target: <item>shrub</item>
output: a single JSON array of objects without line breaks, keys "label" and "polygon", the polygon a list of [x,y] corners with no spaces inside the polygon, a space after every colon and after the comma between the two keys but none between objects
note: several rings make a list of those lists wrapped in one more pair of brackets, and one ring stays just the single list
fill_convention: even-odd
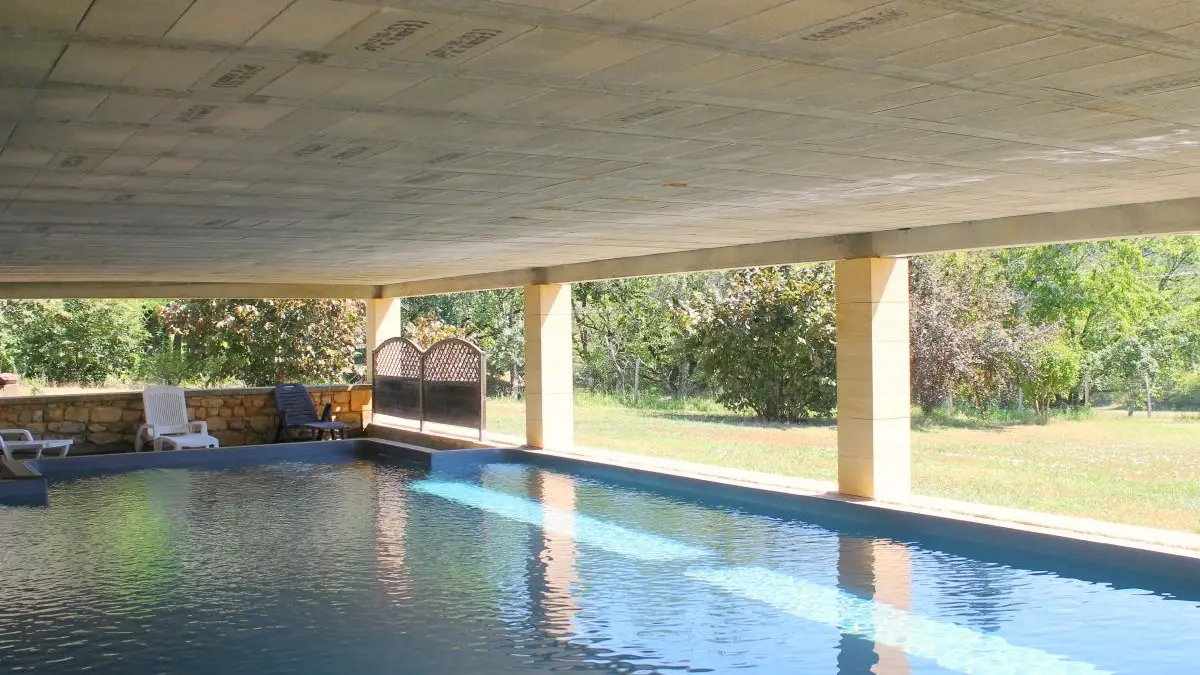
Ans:
[{"label": "shrub", "polygon": [[696,356],[699,368],[718,389],[718,401],[736,411],[750,411],[766,421],[792,421],[831,415],[836,404],[836,361],[834,279],[832,265],[820,265],[747,269],[730,273],[728,288],[721,293],[700,296],[687,311],[687,346]]},{"label": "shrub", "polygon": [[207,384],[235,380],[250,386],[265,386],[291,381],[314,383],[340,381],[355,370],[358,346],[363,344],[365,305],[357,300],[183,300],[171,302],[157,310],[157,321],[171,337],[170,347],[186,361],[186,368],[172,359],[166,359],[172,379],[200,378]]}]

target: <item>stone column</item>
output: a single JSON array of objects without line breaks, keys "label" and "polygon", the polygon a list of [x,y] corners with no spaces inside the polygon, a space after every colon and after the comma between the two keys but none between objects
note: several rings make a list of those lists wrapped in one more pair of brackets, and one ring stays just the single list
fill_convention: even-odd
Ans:
[{"label": "stone column", "polygon": [[[373,384],[373,353],[385,340],[403,335],[402,306],[402,298],[367,299],[365,354],[365,373],[366,381]],[[373,401],[362,410],[364,429],[371,421]]]},{"label": "stone column", "polygon": [[908,275],[908,259],[865,258],[839,261],[836,265],[837,310],[838,480],[842,494],[892,501],[906,499],[910,493],[911,476],[910,439],[910,373]]},{"label": "stone column", "polygon": [[527,445],[538,448],[565,449],[574,445],[573,415],[573,381],[571,289],[569,284],[527,285],[524,290],[525,314],[525,396]]}]

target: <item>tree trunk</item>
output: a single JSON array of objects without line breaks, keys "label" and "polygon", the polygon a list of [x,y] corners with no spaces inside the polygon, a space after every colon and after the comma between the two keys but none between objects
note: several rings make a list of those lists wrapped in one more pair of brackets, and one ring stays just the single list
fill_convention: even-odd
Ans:
[{"label": "tree trunk", "polygon": [[1146,400],[1146,405],[1147,417],[1151,419],[1153,410],[1152,405],[1152,392],[1150,379],[1148,373],[1144,377]]},{"label": "tree trunk", "polygon": [[634,359],[633,386],[632,396],[635,407],[639,403],[640,389],[640,371],[641,361],[639,357]]},{"label": "tree trunk", "polygon": [[1023,390],[1018,381],[1017,388],[1017,393],[1016,404],[1018,412],[1022,411],[1024,406]]},{"label": "tree trunk", "polygon": [[1083,403],[1085,407],[1090,406],[1090,394],[1091,384],[1090,375],[1085,374],[1083,384],[1083,388],[1084,398]]}]

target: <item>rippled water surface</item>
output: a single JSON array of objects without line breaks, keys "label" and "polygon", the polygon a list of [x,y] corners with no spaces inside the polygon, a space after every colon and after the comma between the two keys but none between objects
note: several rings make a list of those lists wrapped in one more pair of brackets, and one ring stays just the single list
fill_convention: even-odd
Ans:
[{"label": "rippled water surface", "polygon": [[818,526],[528,466],[489,464],[473,475],[432,476],[400,466],[363,461],[337,464],[289,464],[229,470],[155,470],[82,479],[52,486],[50,508],[0,508],[0,672],[71,673],[277,674],[690,673],[1069,675],[1193,673],[1200,650],[1200,606],[1192,599],[961,557],[904,541],[834,532]]}]

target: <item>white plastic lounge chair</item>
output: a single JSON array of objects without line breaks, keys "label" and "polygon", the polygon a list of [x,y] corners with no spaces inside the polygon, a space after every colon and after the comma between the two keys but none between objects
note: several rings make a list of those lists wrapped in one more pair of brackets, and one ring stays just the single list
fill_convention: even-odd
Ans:
[{"label": "white plastic lounge chair", "polygon": [[[72,444],[73,439],[53,439],[35,440],[30,430],[20,429],[1,429],[0,434],[0,453],[6,459],[13,460],[13,452],[31,452],[35,453],[34,459],[40,459],[44,451],[52,449],[58,450],[60,457],[67,455]],[[15,436],[17,440],[8,439]]]},{"label": "white plastic lounge chair", "polygon": [[143,394],[146,422],[139,430],[135,443],[135,451],[142,451],[147,440],[151,443],[154,451],[160,451],[166,449],[211,448],[219,447],[219,440],[208,434],[207,422],[202,421],[190,422],[188,418],[184,389],[160,385],[145,388]]}]

